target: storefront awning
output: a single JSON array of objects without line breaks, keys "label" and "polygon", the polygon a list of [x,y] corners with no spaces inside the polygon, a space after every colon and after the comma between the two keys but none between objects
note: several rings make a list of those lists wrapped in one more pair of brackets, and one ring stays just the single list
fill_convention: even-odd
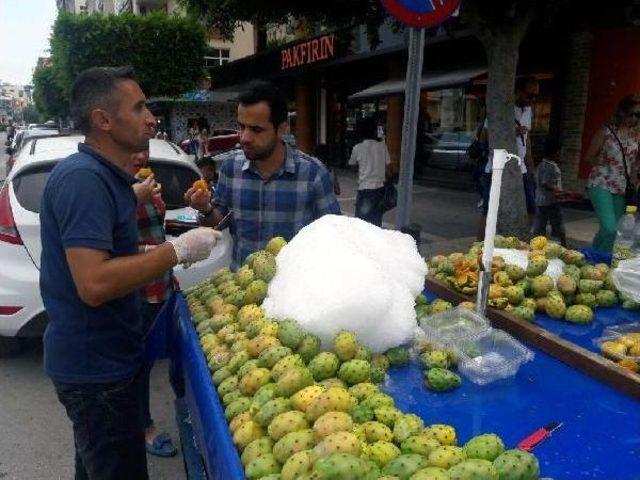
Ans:
[{"label": "storefront awning", "polygon": [[[467,69],[446,72],[430,73],[423,75],[421,82],[421,90],[435,90],[460,86],[468,83],[475,78],[483,75],[487,73],[487,68],[471,68]],[[405,91],[406,83],[405,79],[395,79],[393,80],[387,80],[349,96],[349,100],[362,100],[401,94]]]}]

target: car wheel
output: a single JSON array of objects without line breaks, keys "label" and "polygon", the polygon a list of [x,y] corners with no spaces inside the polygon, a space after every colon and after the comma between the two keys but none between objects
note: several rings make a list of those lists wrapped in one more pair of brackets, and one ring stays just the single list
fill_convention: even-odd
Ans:
[{"label": "car wheel", "polygon": [[20,352],[21,348],[21,342],[19,338],[13,337],[4,337],[0,336],[0,357],[6,357],[16,355]]}]

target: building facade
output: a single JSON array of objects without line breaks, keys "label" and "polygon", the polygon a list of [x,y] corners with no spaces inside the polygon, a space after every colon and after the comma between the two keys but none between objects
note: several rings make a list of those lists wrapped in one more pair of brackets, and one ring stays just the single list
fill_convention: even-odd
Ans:
[{"label": "building facade", "polygon": [[[371,50],[363,25],[348,31],[322,33],[306,38],[296,38],[285,44],[275,43],[254,55],[212,69],[213,89],[233,90],[255,77],[276,81],[288,94],[293,129],[300,147],[330,163],[344,166],[356,141],[355,127],[357,120],[365,116],[376,116],[396,169],[399,163],[408,34],[384,24],[379,31],[381,44]],[[561,167],[565,189],[583,191],[589,168],[583,158],[594,132],[609,120],[622,96],[640,92],[640,26],[628,16],[629,8],[620,6],[603,15],[561,18],[554,22],[542,19],[530,28],[520,47],[518,76],[535,76],[540,82],[541,90],[534,107],[534,121],[531,135],[534,159],[540,161],[544,139],[549,135],[559,136],[563,143]],[[420,181],[471,187],[473,166],[465,152],[484,119],[487,78],[487,62],[484,48],[463,23],[455,18],[449,21],[446,29],[434,29],[427,32],[414,176]],[[287,34],[287,29],[281,28],[279,34]]]}]

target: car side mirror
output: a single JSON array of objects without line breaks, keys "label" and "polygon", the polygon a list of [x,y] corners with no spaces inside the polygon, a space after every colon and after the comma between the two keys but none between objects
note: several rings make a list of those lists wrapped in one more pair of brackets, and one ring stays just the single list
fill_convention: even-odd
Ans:
[{"label": "car side mirror", "polygon": [[5,153],[8,155],[13,155],[14,151],[12,147],[8,147],[5,149]]}]

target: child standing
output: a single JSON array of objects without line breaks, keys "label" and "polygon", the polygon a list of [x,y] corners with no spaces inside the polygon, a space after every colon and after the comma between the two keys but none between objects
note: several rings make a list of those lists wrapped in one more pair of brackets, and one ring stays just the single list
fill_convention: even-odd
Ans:
[{"label": "child standing", "polygon": [[537,207],[535,217],[533,231],[533,236],[546,235],[547,223],[551,223],[551,236],[557,238],[563,246],[566,246],[566,235],[560,205],[560,198],[563,194],[561,180],[561,172],[557,163],[560,159],[561,144],[556,138],[548,138],[545,143],[544,148],[544,157],[537,168],[536,175],[536,183],[537,187],[535,196],[536,206]]}]

